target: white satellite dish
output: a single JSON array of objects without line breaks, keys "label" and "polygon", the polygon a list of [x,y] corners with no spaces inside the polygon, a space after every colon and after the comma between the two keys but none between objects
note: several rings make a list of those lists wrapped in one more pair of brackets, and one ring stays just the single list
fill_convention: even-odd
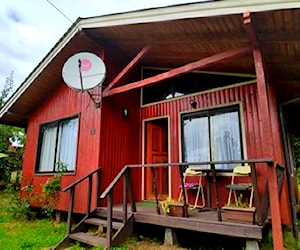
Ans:
[{"label": "white satellite dish", "polygon": [[64,81],[69,87],[73,89],[82,91],[91,89],[103,83],[106,76],[106,68],[104,63],[101,58],[96,55],[92,53],[86,52],[81,52],[76,54],[75,54],[68,59],[65,63],[62,69],[62,76]]}]

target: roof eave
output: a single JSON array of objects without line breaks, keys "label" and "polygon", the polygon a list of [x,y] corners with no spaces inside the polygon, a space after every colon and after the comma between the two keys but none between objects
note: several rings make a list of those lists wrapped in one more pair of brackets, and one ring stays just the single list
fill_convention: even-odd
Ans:
[{"label": "roof eave", "polygon": [[285,9],[300,8],[300,4],[299,0],[290,0],[283,2],[280,0],[261,0],[258,4],[257,0],[245,0],[241,2],[240,0],[225,0],[221,1],[212,1],[188,4],[149,9],[129,12],[117,14],[107,15],[99,17],[83,18],[78,18],[63,36],[43,59],[9,99],[0,111],[0,118],[4,116],[18,99],[27,89],[31,84],[47,66],[51,61],[77,33],[86,28],[93,28],[140,23],[146,23],[191,18],[236,14],[247,12],[256,12],[280,9]]},{"label": "roof eave", "polygon": [[257,12],[275,10],[289,9],[300,8],[300,4],[299,0],[290,0],[286,1],[278,0],[262,0],[258,2],[257,0],[224,0],[222,1],[212,1],[186,4],[141,10],[122,13],[95,17],[85,18],[81,20],[80,25],[82,29],[88,28],[106,27],[120,25],[126,25],[140,23],[145,23],[165,21],[170,21],[180,19],[194,18],[214,16],[237,14],[248,12]]}]

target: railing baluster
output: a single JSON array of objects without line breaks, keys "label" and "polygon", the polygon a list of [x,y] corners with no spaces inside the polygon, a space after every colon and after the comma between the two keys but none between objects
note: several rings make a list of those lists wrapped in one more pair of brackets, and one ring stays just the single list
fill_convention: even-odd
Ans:
[{"label": "railing baluster", "polygon": [[218,221],[222,221],[221,212],[219,201],[218,188],[217,189],[216,173],[215,164],[213,163],[209,165],[211,166],[211,168],[213,184],[214,184],[214,190],[216,198],[216,207],[217,211]]},{"label": "railing baluster", "polygon": [[100,205],[100,200],[99,197],[100,199],[100,194],[101,182],[100,184],[101,180],[102,173],[101,171],[97,171],[97,177],[96,192],[96,206],[99,207]]},{"label": "railing baluster", "polygon": [[[72,230],[71,226],[73,210],[74,206],[75,190],[77,185],[82,182],[86,179],[88,178],[89,180],[88,191],[88,195],[86,216],[90,215],[91,205],[91,198],[93,182],[93,176],[96,172],[97,174],[97,190],[99,190],[100,176],[102,170],[101,168],[97,168],[97,169],[92,171],[92,172],[81,178],[77,180],[62,190],[62,192],[66,192],[70,190],[69,208],[68,212],[67,225],[67,235],[69,235],[70,234]],[[99,196],[99,192],[101,191],[97,191],[97,199]],[[78,225],[81,223],[80,221]]]},{"label": "railing baluster", "polygon": [[135,201],[133,188],[132,179],[131,169],[129,168],[127,168],[127,174],[126,172],[127,180],[127,190],[128,190],[131,202],[131,210],[132,212],[136,212],[136,206]]},{"label": "railing baluster", "polygon": [[257,217],[257,221],[259,225],[262,225],[263,222],[262,219],[261,202],[259,198],[258,186],[257,179],[257,175],[255,163],[249,163],[251,170],[251,180],[254,190],[254,203],[257,209],[256,210]]},{"label": "railing baluster", "polygon": [[128,170],[127,170],[124,175],[123,178],[123,223],[126,223],[127,219],[127,191],[126,193],[127,189],[127,176]]},{"label": "railing baluster", "polygon": [[155,194],[156,206],[157,214],[160,214],[160,208],[158,198],[158,194],[156,180],[156,176],[154,167],[150,167],[152,175],[152,182],[154,189]]},{"label": "railing baluster", "polygon": [[91,174],[88,179],[88,195],[87,204],[87,208],[86,215],[88,216],[90,215],[91,201],[92,188],[93,184],[93,177]]},{"label": "railing baluster", "polygon": [[188,166],[181,165],[177,166],[179,167],[180,178],[182,191],[183,196],[184,208],[184,212],[183,216],[186,217],[190,216],[188,214],[188,204],[187,200],[185,187],[184,184],[184,168]]},{"label": "railing baluster", "polygon": [[112,222],[113,204],[113,192],[111,189],[107,196],[107,231],[106,233],[107,247],[110,248],[112,244]]},{"label": "railing baluster", "polygon": [[75,187],[74,185],[70,190],[70,195],[69,206],[67,222],[67,234],[68,236],[71,232],[71,228],[72,216],[74,204]]}]

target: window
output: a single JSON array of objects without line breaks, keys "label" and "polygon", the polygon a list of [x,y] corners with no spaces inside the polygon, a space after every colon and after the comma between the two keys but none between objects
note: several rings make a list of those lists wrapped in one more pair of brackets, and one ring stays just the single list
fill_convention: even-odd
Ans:
[{"label": "window", "polygon": [[39,142],[38,149],[38,154],[37,161],[36,172],[56,172],[56,163],[61,162],[67,166],[67,171],[73,171],[75,170],[77,150],[78,130],[78,125],[79,117],[73,117],[73,118],[61,120],[46,124],[43,124],[40,128]]},{"label": "window", "polygon": [[[241,160],[243,157],[242,142],[240,124],[239,106],[234,106],[228,108],[216,109],[182,115],[183,156],[183,160],[187,162],[219,161],[234,160]],[[233,164],[218,164],[215,168],[222,169],[233,169]]]},{"label": "window", "polygon": [[[240,76],[234,75],[218,74],[199,72],[193,72],[191,73],[187,73],[183,75],[169,79],[163,81],[158,84],[154,84],[143,88],[142,97],[142,103],[143,105],[169,99],[175,98],[181,96],[199,92],[204,91],[211,89],[223,87],[234,84],[239,83],[250,81],[256,78],[249,76]],[[143,79],[165,72],[165,70],[143,68]]]}]

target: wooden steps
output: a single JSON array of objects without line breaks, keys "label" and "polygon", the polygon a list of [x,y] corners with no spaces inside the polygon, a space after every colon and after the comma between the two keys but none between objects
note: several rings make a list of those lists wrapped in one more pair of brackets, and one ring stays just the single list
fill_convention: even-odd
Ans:
[{"label": "wooden steps", "polygon": [[[97,218],[89,218],[85,220],[84,223],[93,225],[106,227],[107,223],[107,221],[103,219]],[[112,224],[112,228],[115,229],[120,229],[123,225],[123,223],[119,222],[117,222],[113,221]]]},{"label": "wooden steps", "polygon": [[70,234],[69,237],[72,240],[79,241],[79,242],[93,246],[105,246],[106,242],[106,238],[101,237],[92,235],[88,233],[81,232],[77,232],[77,233]]},{"label": "wooden steps", "polygon": [[[97,247],[101,246],[105,248],[109,243],[113,246],[117,246],[123,243],[130,234],[131,234],[133,225],[133,216],[130,216],[130,219],[124,224],[118,221],[112,221],[112,232],[109,234],[107,226],[107,220],[102,217],[98,217],[95,213],[94,216],[86,219],[80,223],[80,225],[71,233],[69,235],[66,239],[70,242],[75,241],[83,244]],[[110,243],[107,238],[108,234],[112,237]],[[60,247],[54,249],[65,249]]]}]

